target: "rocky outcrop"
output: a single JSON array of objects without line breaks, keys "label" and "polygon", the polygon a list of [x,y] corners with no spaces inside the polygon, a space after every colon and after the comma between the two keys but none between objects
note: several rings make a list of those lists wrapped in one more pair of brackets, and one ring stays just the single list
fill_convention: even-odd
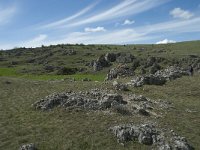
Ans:
[{"label": "rocky outcrop", "polygon": [[132,68],[127,66],[128,65],[120,65],[114,68],[110,69],[109,73],[107,75],[106,80],[111,80],[116,78],[121,77],[133,76],[134,74],[134,72]]},{"label": "rocky outcrop", "polygon": [[[160,150],[193,150],[193,148],[187,141],[184,137],[169,135],[164,132],[165,131],[158,128],[155,127],[157,126],[147,123],[149,124],[142,124],[138,125],[130,124],[120,125],[109,128],[109,130],[113,132],[113,133],[117,138],[118,142],[123,144],[129,141],[136,141],[142,144],[156,147]],[[167,137],[170,136],[171,138]]]},{"label": "rocky outcrop", "polygon": [[185,71],[181,68],[173,66],[171,66],[166,69],[158,71],[154,74],[147,75],[141,76],[135,78],[129,83],[128,84],[133,86],[135,87],[139,87],[145,85],[161,85],[165,84],[168,80],[176,80],[174,79],[179,78],[185,75],[189,75],[187,71]]}]

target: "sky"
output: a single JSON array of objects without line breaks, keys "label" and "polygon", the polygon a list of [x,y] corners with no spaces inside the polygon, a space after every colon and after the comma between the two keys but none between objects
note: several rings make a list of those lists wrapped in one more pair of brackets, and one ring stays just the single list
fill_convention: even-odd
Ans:
[{"label": "sky", "polygon": [[0,0],[0,49],[10,49],[18,47],[37,47],[42,45],[71,44],[151,44],[160,44],[173,43],[183,41],[200,40],[200,0]]}]

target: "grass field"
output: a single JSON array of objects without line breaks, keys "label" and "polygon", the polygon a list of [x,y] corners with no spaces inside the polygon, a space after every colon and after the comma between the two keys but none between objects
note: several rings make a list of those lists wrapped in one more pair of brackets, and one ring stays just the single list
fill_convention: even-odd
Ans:
[{"label": "grass field", "polygon": [[[35,101],[53,92],[58,92],[70,90],[78,91],[82,90],[83,91],[93,88],[112,88],[100,82],[87,82],[83,84],[80,82],[73,82],[73,83],[65,81],[60,82],[40,81],[6,77],[0,77],[0,109],[1,113],[0,118],[0,149],[8,150],[17,149],[22,143],[35,143],[39,149],[45,150],[68,149],[139,149],[150,149],[142,145],[132,142],[128,143],[125,147],[121,146],[108,130],[109,127],[120,123],[136,122],[143,122],[149,120],[159,122],[161,127],[173,129],[175,131],[179,134],[186,137],[189,141],[196,149],[200,148],[200,119],[200,112],[192,113],[187,113],[185,109],[199,110],[200,104],[199,98],[200,96],[200,85],[200,75],[196,75],[193,77],[184,77],[173,82],[169,82],[164,86],[146,86],[143,88],[131,89],[130,93],[142,94],[156,100],[159,98],[166,99],[174,103],[175,108],[164,117],[157,120],[152,117],[142,118],[136,115],[132,116],[110,115],[104,113],[82,112],[78,112],[74,111],[70,112],[62,109],[55,109],[49,112],[35,111],[31,106]],[[5,81],[10,81],[10,84],[6,84]]]}]

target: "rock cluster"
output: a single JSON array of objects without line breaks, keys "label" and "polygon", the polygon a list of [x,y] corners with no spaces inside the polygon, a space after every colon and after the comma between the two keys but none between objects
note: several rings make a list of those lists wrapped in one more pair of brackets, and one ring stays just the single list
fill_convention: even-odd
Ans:
[{"label": "rock cluster", "polygon": [[191,146],[190,145],[184,137],[169,135],[172,137],[167,137],[165,132],[160,129],[156,128],[154,125],[150,124],[144,124],[136,125],[132,124],[128,124],[126,125],[120,125],[109,128],[110,132],[111,130],[117,138],[119,143],[120,143],[124,144],[125,142],[132,141],[137,141],[142,144],[149,145],[158,146],[156,147],[160,150],[193,150],[193,147]]},{"label": "rock cluster", "polygon": [[117,94],[108,94],[103,92],[99,92],[98,89],[96,90],[92,90],[89,92],[77,92],[79,93],[71,92],[67,92],[63,93],[55,94],[50,95],[34,103],[32,106],[37,109],[44,110],[49,110],[53,108],[58,106],[63,107],[67,109],[71,109],[78,108],[89,110],[105,110],[110,108],[115,105],[122,105],[127,104],[127,102],[123,100],[122,96]]},{"label": "rock cluster", "polygon": [[[135,57],[132,54],[128,53],[116,53],[118,54],[112,53],[108,53],[103,55],[102,55],[96,60],[91,62],[91,63],[93,67],[94,71],[99,71],[103,69],[105,67],[109,67],[111,64],[111,62],[124,63],[131,63]],[[90,64],[89,66],[91,66]]]},{"label": "rock cluster", "polygon": [[26,144],[21,146],[19,149],[20,150],[37,150],[37,149],[33,143],[29,143],[31,144]]},{"label": "rock cluster", "polygon": [[179,78],[183,76],[184,75],[189,75],[187,71],[185,71],[181,68],[173,66],[171,66],[166,69],[158,71],[154,74],[147,75],[136,77],[135,79],[131,80],[131,82],[127,84],[134,86],[135,87],[139,87],[145,85],[161,85],[165,84],[168,80],[176,80],[174,79]]}]

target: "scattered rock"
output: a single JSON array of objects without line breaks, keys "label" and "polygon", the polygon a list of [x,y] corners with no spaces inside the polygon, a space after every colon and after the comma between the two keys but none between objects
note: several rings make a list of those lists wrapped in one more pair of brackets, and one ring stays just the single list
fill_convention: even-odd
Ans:
[{"label": "scattered rock", "polygon": [[37,150],[37,149],[33,143],[29,143],[31,144],[26,144],[21,146],[19,150]]}]

